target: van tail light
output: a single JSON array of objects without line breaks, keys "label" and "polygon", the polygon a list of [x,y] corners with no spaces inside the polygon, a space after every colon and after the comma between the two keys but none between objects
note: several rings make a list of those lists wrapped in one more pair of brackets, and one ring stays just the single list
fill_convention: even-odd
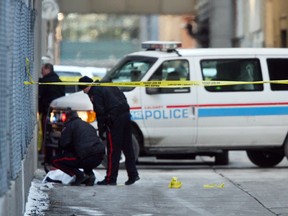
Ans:
[{"label": "van tail light", "polygon": [[66,113],[62,113],[61,116],[61,122],[65,122],[67,119]]},{"label": "van tail light", "polygon": [[[67,116],[66,112],[62,110],[60,111],[56,111],[54,110],[50,115],[50,122],[53,123],[63,123],[67,121]],[[95,121],[96,119],[96,113],[94,111],[90,110],[88,111],[77,111],[78,116],[84,121],[91,123]]]},{"label": "van tail light", "polygon": [[78,115],[82,120],[87,122],[90,123],[94,122],[96,119],[96,113],[94,111],[90,110],[88,111],[77,111]]}]

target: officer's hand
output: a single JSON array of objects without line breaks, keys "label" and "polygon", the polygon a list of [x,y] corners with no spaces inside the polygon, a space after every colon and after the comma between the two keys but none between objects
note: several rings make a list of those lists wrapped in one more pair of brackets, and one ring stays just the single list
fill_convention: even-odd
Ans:
[{"label": "officer's hand", "polygon": [[113,126],[113,122],[111,117],[109,115],[106,119],[106,120],[105,124],[109,127],[111,128]]}]

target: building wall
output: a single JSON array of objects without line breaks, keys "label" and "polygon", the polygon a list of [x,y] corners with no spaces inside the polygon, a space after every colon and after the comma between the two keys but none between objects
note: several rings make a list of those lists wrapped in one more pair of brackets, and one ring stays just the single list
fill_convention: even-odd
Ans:
[{"label": "building wall", "polygon": [[232,45],[233,22],[232,15],[233,10],[232,12],[233,1],[229,0],[219,0],[215,1],[211,1],[210,26],[210,47],[218,48],[219,47],[231,47]]},{"label": "building wall", "polygon": [[288,26],[288,1],[284,0],[235,0],[235,6],[236,10],[235,17],[235,33],[234,42],[235,46],[244,47],[288,47],[288,34],[287,30]]},{"label": "building wall", "polygon": [[[199,29],[201,30],[201,26],[204,26],[208,24],[208,47],[269,47],[283,47],[287,46],[287,25],[288,1],[282,0],[223,0],[217,1],[209,0],[201,1],[203,0],[198,0],[196,6]],[[199,39],[203,38],[202,32],[200,32]],[[200,47],[201,45],[201,39],[200,41]]]},{"label": "building wall", "polygon": [[[256,47],[288,47],[288,0],[202,0],[198,0],[195,5],[196,15],[197,13],[198,35],[194,35],[198,42],[198,44],[189,37],[184,27],[185,25],[184,16],[161,16],[159,19],[159,40],[178,40],[182,41],[184,47]],[[204,29],[202,33],[200,29]]]},{"label": "building wall", "polygon": [[240,0],[234,1],[235,15],[234,20],[235,18],[235,29],[234,42],[234,46],[239,47],[263,47],[264,43],[264,29],[265,25],[264,16],[265,9],[264,11],[265,2],[261,0]]},{"label": "building wall", "polygon": [[195,38],[194,38],[190,35],[189,34],[186,27],[187,24],[193,22],[193,20],[190,15],[161,15],[163,16],[159,16],[158,27],[159,25],[159,39],[157,40],[164,41],[180,41],[182,44],[182,48],[195,48],[197,45]]},{"label": "building wall", "polygon": [[235,18],[236,22],[235,31],[235,36],[234,41],[236,46],[243,47],[287,47],[287,25],[288,1],[282,0],[239,0],[235,1],[236,7],[236,14]]},{"label": "building wall", "polygon": [[29,86],[23,85],[23,81],[28,81],[30,75],[34,80],[38,80],[38,71],[40,70],[41,46],[39,46],[41,38],[39,36],[40,29],[39,20],[41,20],[41,1],[35,0],[0,0],[0,7],[0,105],[1,103],[0,121],[0,216],[18,216],[23,215],[25,211],[25,207],[30,187],[37,165],[37,110],[37,86],[33,85]]},{"label": "building wall", "polygon": [[265,46],[268,47],[287,47],[288,41],[287,35],[288,21],[288,1],[284,0],[266,0],[265,3]]},{"label": "building wall", "polygon": [[212,47],[210,48],[230,47],[232,46],[233,32],[233,1],[231,0],[198,0],[196,3],[197,19],[198,29],[197,36],[199,47]]}]

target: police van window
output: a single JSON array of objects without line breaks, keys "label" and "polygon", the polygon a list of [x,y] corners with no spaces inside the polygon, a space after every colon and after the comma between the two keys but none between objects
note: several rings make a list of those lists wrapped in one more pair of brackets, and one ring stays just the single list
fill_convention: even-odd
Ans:
[{"label": "police van window", "polygon": [[[189,80],[189,64],[187,60],[170,60],[162,63],[161,65],[150,78],[149,81],[174,81]],[[186,93],[190,92],[190,88],[188,87],[177,87],[173,88],[169,87],[170,88],[161,88],[157,89],[157,93]]]},{"label": "police van window", "polygon": [[[287,70],[288,66],[288,59],[282,59],[276,58],[278,59],[267,59],[267,62],[270,80],[288,80],[288,74]],[[276,84],[271,83],[270,86],[271,86],[271,90],[275,91],[288,90],[288,85],[286,84]]]},{"label": "police van window", "polygon": [[113,74],[112,79],[113,82],[123,82],[136,81],[140,81],[142,77],[147,71],[150,67],[150,65],[145,62],[131,61],[127,62],[118,70],[117,71],[117,72]]},{"label": "police van window", "polygon": [[[106,74],[102,80],[102,81],[113,82],[130,82],[141,81],[142,78],[152,66],[156,61],[158,59],[154,58],[137,56],[130,56],[125,58],[118,64],[113,68],[112,68],[110,72]],[[133,87],[121,87],[120,89],[123,91],[130,91],[135,88]]]},{"label": "police van window", "polygon": [[[56,71],[55,69],[55,72],[59,77],[62,82],[77,82],[82,75],[80,72],[66,71]],[[79,91],[78,86],[76,85],[66,85],[65,88],[65,94],[68,94],[66,95]]]},{"label": "police van window", "polygon": [[[215,59],[213,60],[201,60],[201,66],[202,76],[204,81],[246,81],[244,82],[263,81],[259,60],[257,59]],[[225,92],[242,91],[263,91],[263,84],[256,84],[250,83],[252,84],[233,85],[221,86],[205,86],[205,89],[212,92],[220,92],[227,91]]]},{"label": "police van window", "polygon": [[55,71],[56,74],[60,77],[75,77],[76,76],[80,77],[83,75],[79,72],[75,72],[65,71]]}]

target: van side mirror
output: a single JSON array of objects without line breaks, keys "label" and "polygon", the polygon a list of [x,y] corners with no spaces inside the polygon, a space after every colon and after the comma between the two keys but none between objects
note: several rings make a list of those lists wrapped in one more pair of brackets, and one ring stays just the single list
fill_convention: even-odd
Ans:
[{"label": "van side mirror", "polygon": [[146,88],[146,93],[149,94],[159,94],[160,92],[160,88]]}]

